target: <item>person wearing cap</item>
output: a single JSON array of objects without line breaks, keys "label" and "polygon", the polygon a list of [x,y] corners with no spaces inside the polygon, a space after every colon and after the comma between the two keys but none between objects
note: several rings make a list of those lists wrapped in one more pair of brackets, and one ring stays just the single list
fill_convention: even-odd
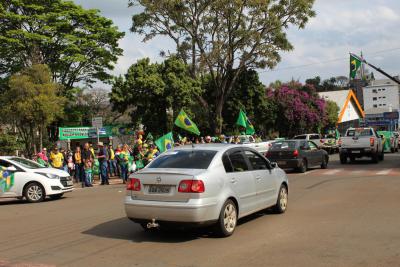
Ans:
[{"label": "person wearing cap", "polygon": [[102,185],[108,185],[109,183],[108,178],[108,163],[107,165],[108,159],[108,154],[107,150],[104,146],[103,142],[99,142],[98,145],[99,149],[97,158],[98,158],[100,170],[101,184]]},{"label": "person wearing cap", "polygon": [[58,169],[63,170],[64,168],[63,169],[64,158],[63,154],[59,151],[58,147],[55,147],[51,153],[50,155],[50,159],[52,167]]}]

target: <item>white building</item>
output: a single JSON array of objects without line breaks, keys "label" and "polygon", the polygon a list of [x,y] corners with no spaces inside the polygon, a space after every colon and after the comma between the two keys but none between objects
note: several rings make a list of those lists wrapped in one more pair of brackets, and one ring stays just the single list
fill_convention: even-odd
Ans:
[{"label": "white building", "polygon": [[383,79],[379,80],[375,80],[371,81],[370,85],[363,88],[363,96],[364,110],[368,111],[369,110],[378,108],[379,109],[395,110],[399,110],[400,106],[400,100],[399,96],[400,92],[400,86],[396,83],[389,79]]}]

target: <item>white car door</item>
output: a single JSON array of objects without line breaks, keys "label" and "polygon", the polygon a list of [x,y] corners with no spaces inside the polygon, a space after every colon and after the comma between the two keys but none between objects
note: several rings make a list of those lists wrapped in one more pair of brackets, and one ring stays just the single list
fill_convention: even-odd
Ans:
[{"label": "white car door", "polygon": [[16,183],[16,179],[17,169],[14,165],[4,160],[0,160],[0,197],[14,197],[18,196],[17,192],[18,192],[17,188],[18,186]]},{"label": "white car door", "polygon": [[245,158],[241,149],[233,149],[224,154],[223,159],[224,166],[227,174],[227,178],[233,192],[234,191],[238,199],[239,205],[240,216],[246,215],[252,212],[257,208],[256,191],[256,187],[253,175],[249,169],[249,166]]},{"label": "white car door", "polygon": [[245,155],[249,162],[251,166],[251,172],[255,180],[256,186],[258,207],[263,208],[268,207],[275,204],[276,202],[277,189],[276,180],[274,176],[274,170],[271,170],[269,164],[266,159],[255,153],[249,150],[245,150]]}]

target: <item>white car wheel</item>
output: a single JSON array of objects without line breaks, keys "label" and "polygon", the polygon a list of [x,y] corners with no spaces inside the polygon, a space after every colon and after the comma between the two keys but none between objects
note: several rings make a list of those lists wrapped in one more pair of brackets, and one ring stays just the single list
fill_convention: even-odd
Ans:
[{"label": "white car wheel", "polygon": [[275,209],[277,213],[283,213],[286,211],[288,203],[288,193],[287,189],[285,185],[281,185],[278,196],[277,202],[275,206]]}]

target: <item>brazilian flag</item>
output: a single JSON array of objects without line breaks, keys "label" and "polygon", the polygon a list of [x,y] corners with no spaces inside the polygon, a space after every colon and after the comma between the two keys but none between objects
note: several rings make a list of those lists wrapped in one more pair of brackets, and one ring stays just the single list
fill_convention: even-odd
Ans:
[{"label": "brazilian flag", "polygon": [[167,150],[172,149],[174,145],[174,142],[172,132],[170,132],[165,135],[161,137],[155,141],[156,146],[158,147],[161,153],[162,153]]},{"label": "brazilian flag", "polygon": [[252,135],[255,133],[255,129],[253,125],[252,125],[245,112],[241,109],[236,124],[245,128],[246,130],[246,134]]},{"label": "brazilian flag", "polygon": [[175,121],[175,125],[185,130],[197,135],[200,135],[200,131],[199,131],[197,126],[196,125],[187,115],[184,111],[183,109],[182,109],[179,114]]},{"label": "brazilian flag", "polygon": [[357,75],[357,73],[360,67],[361,67],[361,63],[362,63],[360,59],[356,56],[352,54],[350,54],[350,76],[353,80]]}]

